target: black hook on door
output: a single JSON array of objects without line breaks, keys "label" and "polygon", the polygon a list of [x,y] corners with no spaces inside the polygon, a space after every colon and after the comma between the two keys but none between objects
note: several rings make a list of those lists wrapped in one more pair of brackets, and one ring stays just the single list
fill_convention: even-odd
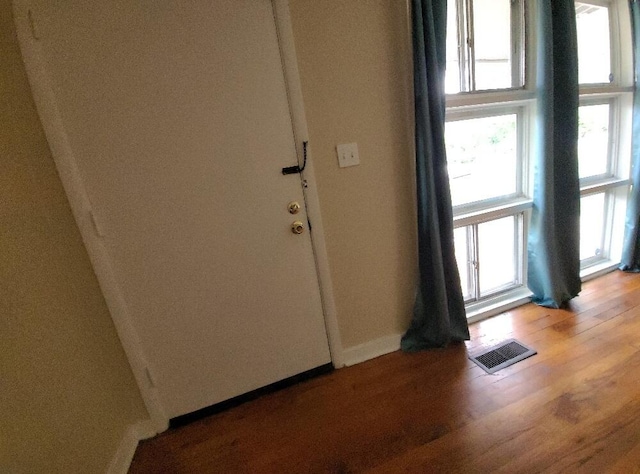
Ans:
[{"label": "black hook on door", "polygon": [[305,169],[307,161],[307,149],[308,141],[303,141],[303,164],[301,168],[299,165],[282,168],[282,174],[285,175],[300,173]]}]

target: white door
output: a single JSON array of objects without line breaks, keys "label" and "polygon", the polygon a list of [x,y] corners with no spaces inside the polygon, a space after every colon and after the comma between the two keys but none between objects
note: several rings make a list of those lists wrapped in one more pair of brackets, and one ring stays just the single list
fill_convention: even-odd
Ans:
[{"label": "white door", "polygon": [[[282,176],[281,168],[295,164],[297,160],[273,10],[269,0],[208,0],[194,1],[144,0],[83,0],[59,2],[35,0],[33,8],[46,71],[104,243],[145,354],[150,361],[162,404],[170,417],[185,414],[330,362],[330,357],[300,178],[296,175]],[[306,229],[301,235],[292,234],[291,223],[300,220]],[[303,209],[294,216],[287,211],[289,202],[299,202]]]}]

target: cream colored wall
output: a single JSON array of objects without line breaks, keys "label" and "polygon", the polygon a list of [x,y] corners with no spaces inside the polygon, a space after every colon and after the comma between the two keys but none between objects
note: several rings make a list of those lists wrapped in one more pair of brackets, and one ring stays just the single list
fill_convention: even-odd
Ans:
[{"label": "cream colored wall", "polygon": [[0,1],[0,473],[46,473],[104,472],[129,424],[148,418],[98,285],[57,174],[33,102],[20,54],[12,19],[10,0]]},{"label": "cream colored wall", "polygon": [[[303,93],[316,174],[342,341],[346,348],[389,335],[403,332],[407,327],[413,303],[416,273],[415,208],[414,203],[411,146],[412,135],[411,110],[411,64],[406,2],[395,0],[291,0],[291,13]],[[339,169],[335,148],[338,143],[358,142],[361,165]]]}]

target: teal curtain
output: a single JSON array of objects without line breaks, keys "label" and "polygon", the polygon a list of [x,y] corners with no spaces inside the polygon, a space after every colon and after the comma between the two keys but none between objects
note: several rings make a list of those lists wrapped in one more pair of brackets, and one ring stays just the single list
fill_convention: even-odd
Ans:
[{"label": "teal curtain", "polygon": [[533,301],[543,306],[559,308],[581,291],[579,247],[579,223],[580,201],[577,148],[578,134],[578,106],[579,102],[576,27],[574,0],[537,0],[538,21],[537,90],[538,110],[536,120],[536,133],[534,144],[534,176],[533,205],[528,244],[528,283],[533,295]]},{"label": "teal curtain", "polygon": [[444,82],[446,51],[446,24],[447,0],[413,0],[412,5],[415,112],[415,133],[418,227],[419,279],[412,321],[401,342],[402,350],[412,351],[445,346],[450,342],[468,340],[469,334],[459,276],[455,258],[453,236],[453,217],[446,161],[444,138],[445,105]]},{"label": "teal curtain", "polygon": [[628,204],[625,227],[625,237],[620,269],[632,272],[640,272],[640,89],[638,85],[638,78],[640,74],[640,6],[637,1],[633,0],[630,4],[633,34],[633,48],[635,71],[634,92],[632,146],[632,182],[633,186]]}]

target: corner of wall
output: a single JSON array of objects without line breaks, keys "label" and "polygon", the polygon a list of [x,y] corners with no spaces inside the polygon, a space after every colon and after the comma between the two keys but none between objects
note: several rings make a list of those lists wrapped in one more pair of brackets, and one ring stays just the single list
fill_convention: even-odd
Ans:
[{"label": "corner of wall", "polygon": [[159,432],[152,420],[143,420],[130,425],[125,432],[108,468],[106,474],[125,474],[128,472],[136,451],[139,442],[146,439],[156,436]]},{"label": "corner of wall", "polygon": [[391,334],[380,338],[347,348],[344,351],[344,360],[345,366],[350,366],[399,350],[402,334]]}]

